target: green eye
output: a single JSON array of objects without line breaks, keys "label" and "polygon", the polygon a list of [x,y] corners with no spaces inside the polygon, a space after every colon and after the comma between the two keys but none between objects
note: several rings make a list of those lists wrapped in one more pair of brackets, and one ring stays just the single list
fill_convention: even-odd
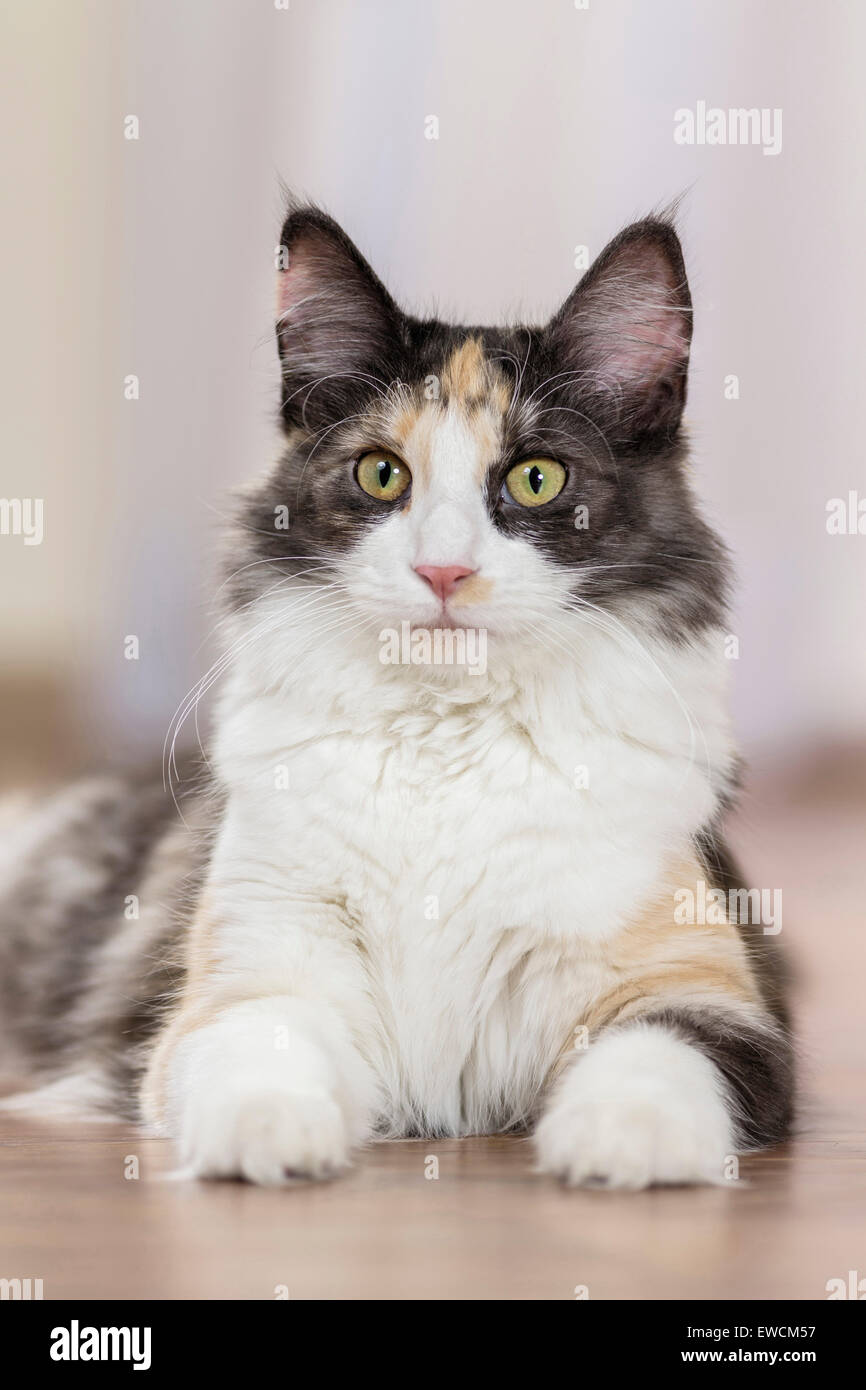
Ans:
[{"label": "green eye", "polygon": [[364,492],[377,500],[392,501],[400,497],[408,487],[411,481],[411,474],[405,463],[392,453],[382,450],[375,450],[362,455],[356,466],[355,474],[357,482]]},{"label": "green eye", "polygon": [[526,507],[534,507],[543,505],[551,501],[561,492],[566,480],[565,469],[558,463],[550,459],[538,458],[523,461],[510,469],[505,480],[505,485],[512,499],[520,505]]}]

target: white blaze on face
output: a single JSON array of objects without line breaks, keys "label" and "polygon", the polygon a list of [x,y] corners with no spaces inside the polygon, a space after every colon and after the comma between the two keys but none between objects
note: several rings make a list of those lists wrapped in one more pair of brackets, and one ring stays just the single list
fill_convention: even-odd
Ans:
[{"label": "white blaze on face", "polygon": [[[413,494],[406,518],[414,550],[414,565],[450,566],[457,565],[478,570],[483,537],[492,527],[484,499],[484,477],[492,459],[482,454],[488,431],[479,434],[471,430],[464,414],[452,406],[431,427],[426,420],[420,420],[407,439],[407,460],[411,470],[413,457],[418,459],[417,475],[413,472]],[[421,467],[422,450],[427,454]]]}]

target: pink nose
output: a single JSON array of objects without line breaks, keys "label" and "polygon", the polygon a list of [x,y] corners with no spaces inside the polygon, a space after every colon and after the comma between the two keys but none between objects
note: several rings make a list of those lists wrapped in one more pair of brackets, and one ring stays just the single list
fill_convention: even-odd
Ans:
[{"label": "pink nose", "polygon": [[421,565],[415,567],[415,572],[429,584],[440,600],[444,602],[453,592],[462,579],[475,573],[473,569],[462,566],[437,566]]}]

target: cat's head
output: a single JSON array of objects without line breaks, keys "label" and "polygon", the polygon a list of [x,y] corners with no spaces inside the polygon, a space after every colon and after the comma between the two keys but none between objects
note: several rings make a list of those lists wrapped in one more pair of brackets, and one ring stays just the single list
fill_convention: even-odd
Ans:
[{"label": "cat's head", "polygon": [[290,211],[282,230],[277,323],[286,450],[271,474],[247,494],[243,512],[244,553],[233,553],[230,592],[234,606],[285,601],[287,624],[303,584],[306,619],[320,610],[324,622],[377,632],[388,627],[483,629],[494,642],[527,644],[599,612],[634,612],[672,637],[685,636],[720,619],[725,573],[721,547],[695,510],[686,476],[681,428],[692,325],[691,303],[679,241],[668,221],[651,219],[629,226],[602,253],[545,327],[464,328],[403,313],[344,232],[320,210],[303,206]]}]

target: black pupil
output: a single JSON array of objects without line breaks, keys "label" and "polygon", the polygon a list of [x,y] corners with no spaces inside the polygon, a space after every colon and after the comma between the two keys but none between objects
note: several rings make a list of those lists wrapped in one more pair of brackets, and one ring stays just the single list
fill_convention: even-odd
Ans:
[{"label": "black pupil", "polygon": [[542,488],[544,481],[544,475],[538,466],[533,466],[530,470],[528,476],[529,485],[537,496]]},{"label": "black pupil", "polygon": [[378,465],[378,476],[380,487],[384,490],[387,486],[390,480],[392,473],[392,466],[387,460],[381,460]]}]

